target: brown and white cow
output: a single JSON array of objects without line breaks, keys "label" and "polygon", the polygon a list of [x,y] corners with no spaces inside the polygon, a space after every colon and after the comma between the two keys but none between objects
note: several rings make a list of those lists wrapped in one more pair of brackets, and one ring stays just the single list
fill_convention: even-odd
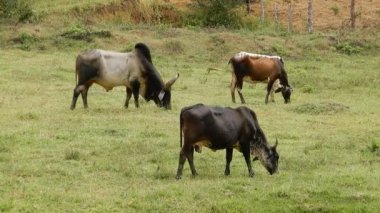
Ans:
[{"label": "brown and white cow", "polygon": [[[281,91],[286,104],[287,103],[290,103],[290,97],[293,89],[288,82],[287,74],[284,68],[284,64],[282,58],[278,56],[269,56],[257,54],[253,54],[244,52],[240,52],[230,59],[229,61],[232,65],[233,70],[232,74],[231,87],[231,92],[232,102],[235,103],[235,89],[237,89],[239,95],[242,102],[244,105],[245,101],[241,91],[243,85],[243,81],[247,79],[254,82],[268,82],[267,87],[267,92],[265,100],[266,105],[268,102],[268,98],[269,94],[273,95],[273,89],[276,93]],[[280,81],[278,88],[274,90],[273,87],[274,83],[278,80]]]},{"label": "brown and white cow", "polygon": [[76,78],[77,84],[74,89],[71,109],[75,108],[78,97],[81,93],[83,102],[84,108],[88,108],[87,99],[87,94],[89,89],[93,83],[99,84],[108,91],[112,90],[116,86],[126,86],[126,97],[125,106],[127,109],[132,93],[135,101],[135,106],[139,107],[138,99],[140,94],[147,101],[153,100],[157,106],[167,109],[171,109],[171,87],[178,78],[179,74],[164,84],[160,75],[153,65],[149,48],[144,43],[137,43],[133,52],[129,52],[125,53],[96,49],[84,52],[77,56],[76,65]]},{"label": "brown and white cow", "polygon": [[[197,175],[193,161],[193,156],[194,150],[200,153],[202,146],[215,150],[226,149],[226,160],[225,175],[230,175],[230,165],[234,148],[243,153],[248,168],[249,176],[254,176],[250,160],[250,155],[252,154],[257,157],[271,175],[278,170],[278,162],[279,156],[276,150],[277,140],[275,145],[271,147],[268,143],[264,133],[260,127],[255,113],[247,107],[239,107],[235,109],[227,107],[226,108],[218,107],[211,107],[201,104],[197,104],[182,109],[180,115],[180,143],[181,149],[179,157],[179,163],[176,178],[181,179],[184,164],[187,158],[193,176]],[[184,143],[182,147],[182,133],[184,139]]]}]

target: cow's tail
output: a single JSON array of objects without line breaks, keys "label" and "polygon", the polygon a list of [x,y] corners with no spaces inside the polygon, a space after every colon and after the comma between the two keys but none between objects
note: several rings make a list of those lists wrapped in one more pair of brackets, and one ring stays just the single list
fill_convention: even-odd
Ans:
[{"label": "cow's tail", "polygon": [[230,86],[231,88],[236,86],[232,84],[236,84],[236,79],[235,68],[234,57],[232,57],[228,62],[228,64],[231,64],[232,70],[232,76]]},{"label": "cow's tail", "polygon": [[182,143],[183,137],[182,138],[183,133],[184,121],[185,112],[191,109],[196,107],[203,106],[203,104],[201,103],[200,103],[190,106],[185,107],[181,109],[180,116],[180,147],[182,147]]},{"label": "cow's tail", "polygon": [[183,124],[183,111],[181,111],[180,116],[180,148],[182,148],[182,138]]},{"label": "cow's tail", "polygon": [[79,60],[80,56],[77,56],[75,70],[75,82],[77,87],[78,83],[78,73],[80,70],[80,65]]}]

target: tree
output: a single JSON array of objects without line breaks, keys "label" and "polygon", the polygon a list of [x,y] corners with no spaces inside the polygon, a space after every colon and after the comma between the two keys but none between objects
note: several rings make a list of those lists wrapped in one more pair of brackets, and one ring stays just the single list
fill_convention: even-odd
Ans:
[{"label": "tree", "polygon": [[261,20],[263,23],[265,16],[265,11],[264,4],[264,0],[260,0],[261,14]]},{"label": "tree", "polygon": [[246,0],[247,10],[248,15],[251,11],[252,10],[251,5],[251,0]]},{"label": "tree", "polygon": [[356,24],[356,20],[357,14],[355,11],[355,0],[351,0],[351,8],[350,13],[351,19],[350,17],[351,21],[351,28],[353,28],[354,29]]}]

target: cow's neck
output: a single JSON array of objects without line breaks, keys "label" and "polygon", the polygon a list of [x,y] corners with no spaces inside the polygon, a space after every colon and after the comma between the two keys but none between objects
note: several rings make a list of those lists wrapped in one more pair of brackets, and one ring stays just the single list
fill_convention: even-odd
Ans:
[{"label": "cow's neck", "polygon": [[269,149],[269,147],[267,143],[265,142],[260,141],[260,142],[252,144],[251,146],[251,150],[252,154],[260,159],[261,162],[265,156],[266,156]]}]

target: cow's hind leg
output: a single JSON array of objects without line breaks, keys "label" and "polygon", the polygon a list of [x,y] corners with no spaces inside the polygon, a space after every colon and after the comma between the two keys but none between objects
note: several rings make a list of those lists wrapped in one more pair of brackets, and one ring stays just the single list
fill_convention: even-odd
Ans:
[{"label": "cow's hind leg", "polygon": [[193,176],[196,176],[197,174],[197,172],[196,172],[193,160],[194,158],[193,159],[194,151],[194,147],[191,147],[189,150],[187,157],[190,167],[191,171]]},{"label": "cow's hind leg", "polygon": [[250,177],[254,177],[254,173],[252,167],[250,159],[250,146],[248,142],[247,145],[242,146],[242,149],[243,155],[245,159],[247,166],[249,174]]},{"label": "cow's hind leg", "polygon": [[237,79],[237,88],[238,88],[237,90],[242,104],[245,104],[246,103],[241,91],[242,89],[243,83],[243,79]]},{"label": "cow's hind leg", "polygon": [[184,148],[182,148],[180,152],[179,158],[179,162],[177,172],[176,179],[181,179],[183,170],[184,164],[186,160],[186,156]]},{"label": "cow's hind leg", "polygon": [[180,153],[179,159],[179,163],[177,171],[176,179],[180,179],[182,176],[183,169],[186,158],[188,159],[191,171],[193,176],[196,176],[197,174],[193,161],[193,159],[194,147],[184,146],[183,147]]},{"label": "cow's hind leg", "polygon": [[70,109],[72,110],[75,109],[77,100],[80,94],[82,94],[82,92],[85,88],[85,86],[83,85],[78,85],[74,88],[73,92],[73,96],[71,105]]},{"label": "cow's hind leg", "polygon": [[132,92],[134,97],[135,107],[138,108],[139,108],[139,104],[138,100],[139,96],[140,82],[136,80],[131,83],[132,85]]},{"label": "cow's hind leg", "polygon": [[124,107],[125,105],[125,108],[128,108],[130,97],[131,99],[132,94],[132,90],[131,89],[127,87],[126,90],[126,94],[127,94],[125,103]]},{"label": "cow's hind leg", "polygon": [[227,148],[226,151],[226,163],[225,174],[226,176],[230,175],[230,163],[232,160],[233,152],[233,148]]},{"label": "cow's hind leg", "polygon": [[74,89],[73,94],[73,96],[71,105],[70,109],[72,110],[75,109],[76,104],[78,97],[80,94],[81,93],[77,91],[78,86]]}]

